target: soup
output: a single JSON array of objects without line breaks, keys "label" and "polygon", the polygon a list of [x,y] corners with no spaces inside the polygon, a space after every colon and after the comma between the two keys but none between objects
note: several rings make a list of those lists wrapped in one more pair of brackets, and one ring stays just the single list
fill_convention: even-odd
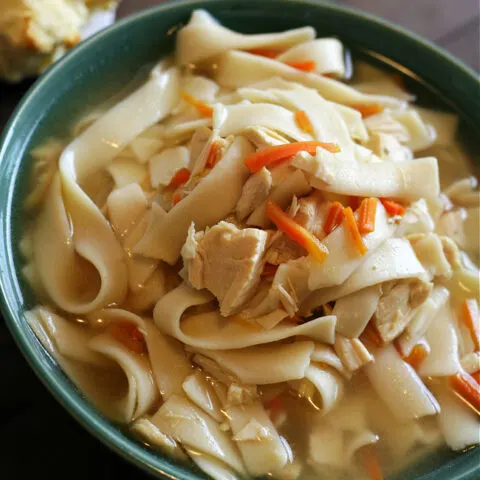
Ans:
[{"label": "soup", "polygon": [[214,479],[270,475],[276,478],[381,478],[443,443],[458,451],[479,443],[480,335],[478,325],[479,193],[462,146],[457,143],[457,116],[420,107],[397,75],[357,62],[349,82],[343,46],[336,38],[317,38],[309,26],[276,34],[242,35],[222,27],[205,11],[195,11],[189,24],[178,33],[175,56],[156,64],[145,83],[106,110],[92,113],[76,125],[68,146],[53,140],[33,151],[35,184],[25,203],[33,218],[21,244],[26,261],[23,272],[38,295],[38,305],[25,315],[39,340],[88,398],[112,420],[126,425],[149,445],[179,460],[189,460]]}]

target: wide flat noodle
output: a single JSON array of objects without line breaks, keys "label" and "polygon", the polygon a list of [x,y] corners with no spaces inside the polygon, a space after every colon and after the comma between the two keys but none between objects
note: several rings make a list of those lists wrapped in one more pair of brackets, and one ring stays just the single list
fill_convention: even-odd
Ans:
[{"label": "wide flat noodle", "polygon": [[421,364],[418,370],[420,376],[425,377],[446,376],[453,375],[461,370],[459,355],[458,337],[454,325],[454,318],[449,304],[445,304],[437,313],[435,319],[431,323],[426,333],[425,337],[431,349],[429,354]]},{"label": "wide flat noodle", "polygon": [[349,277],[343,284],[337,287],[325,288],[312,293],[302,306],[302,311],[307,311],[324,304],[368,287],[392,280],[420,277],[424,276],[426,272],[416,257],[414,252],[410,244],[407,240],[396,238],[392,238],[387,240],[376,250],[369,256],[365,260]]},{"label": "wide flat noodle", "polygon": [[237,480],[239,477],[227,464],[211,456],[200,453],[193,449],[186,448],[186,450],[192,460],[202,471],[215,480]]},{"label": "wide flat noodle", "polygon": [[321,95],[328,100],[345,105],[368,104],[374,103],[395,108],[400,108],[406,103],[393,97],[364,94],[341,82],[313,73],[302,72],[279,61],[240,51],[229,51],[219,56],[214,78],[221,86],[233,88],[245,87],[261,81],[267,80],[273,77],[281,77],[289,81],[293,81],[318,90]]},{"label": "wide flat noodle", "polygon": [[479,440],[480,423],[479,416],[472,410],[460,399],[444,387],[439,387],[434,391],[437,397],[441,408],[438,419],[439,426],[443,436],[448,446],[454,450],[462,450],[473,445],[478,444]]},{"label": "wide flat noodle", "polygon": [[195,371],[186,378],[182,385],[183,391],[187,398],[206,413],[212,417],[216,421],[220,423],[225,419],[222,409],[222,405],[220,400],[215,392],[213,387],[204,374],[199,371]]},{"label": "wide flat noodle", "polygon": [[215,167],[209,175],[202,180],[193,192],[176,205],[158,222],[150,224],[145,234],[135,248],[135,252],[150,257],[160,259],[173,265],[178,259],[183,245],[187,236],[188,229],[193,221],[197,230],[202,230],[206,227],[214,224],[226,217],[234,209],[237,202],[240,197],[243,185],[249,175],[248,170],[244,164],[244,157],[254,150],[249,142],[243,137],[237,137],[227,151],[222,159]]},{"label": "wide flat noodle", "polygon": [[206,11],[200,9],[194,11],[188,24],[180,30],[177,37],[176,52],[177,61],[182,65],[203,61],[230,49],[252,49],[263,48],[286,49],[295,45],[315,38],[315,30],[311,27],[305,27],[294,29],[279,33],[257,34],[242,34],[231,30],[219,24],[217,20]]},{"label": "wide flat noodle", "polygon": [[154,321],[158,328],[163,332],[176,338],[187,345],[214,350],[221,350],[236,349],[273,342],[294,336],[301,335],[320,342],[333,343],[334,337],[335,317],[331,316],[320,317],[301,325],[295,326],[289,321],[281,322],[273,328],[268,330],[259,330],[259,327],[251,325],[244,320],[236,317],[223,317],[216,311],[190,315],[185,318],[181,317],[190,306],[208,303],[212,298],[209,294],[195,290],[183,283],[163,297],[157,304],[154,311]]},{"label": "wide flat noodle", "polygon": [[118,414],[120,420],[127,423],[145,414],[154,404],[158,398],[158,391],[153,379],[150,364],[146,357],[130,351],[120,342],[107,333],[102,333],[91,340],[90,347],[95,351],[103,354],[117,362],[124,371],[128,381],[128,391],[127,396],[117,402]]},{"label": "wide flat noodle", "polygon": [[[329,254],[322,264],[311,259],[311,269],[309,279],[309,286],[310,290],[316,290],[320,288],[328,287],[341,284],[365,261],[366,257],[359,254],[347,229],[344,222],[323,240],[324,245],[328,248]],[[369,252],[367,255],[372,255],[377,247],[382,244],[385,240],[393,235],[395,229],[394,225],[388,222],[388,217],[381,203],[379,202],[376,209],[375,227],[374,231],[363,236],[363,241]],[[355,216],[359,216],[357,211]]]},{"label": "wide flat noodle", "polygon": [[285,89],[272,88],[268,89],[260,88],[257,89],[252,87],[240,89],[239,93],[249,99],[259,101],[263,96],[263,101],[269,101],[283,106],[293,111],[301,110],[307,114],[313,129],[313,138],[319,141],[337,144],[342,150],[334,156],[339,161],[351,162],[355,160],[354,153],[354,143],[350,135],[349,130],[345,121],[337,106],[347,111],[352,110],[358,114],[360,113],[343,106],[326,101],[322,97],[316,90],[292,83],[284,82]]},{"label": "wide flat noodle", "polygon": [[345,65],[343,47],[342,43],[337,38],[319,38],[314,40],[302,43],[293,47],[275,58],[281,62],[294,62],[313,61],[315,65],[314,71],[319,74],[328,74],[340,77],[343,77],[345,73]]},{"label": "wide flat noodle", "polygon": [[220,429],[219,424],[195,405],[185,398],[177,395],[173,395],[165,402],[151,419],[152,423],[164,425],[167,429],[166,433],[182,444],[187,448],[197,451],[218,459],[228,465],[241,474],[246,473],[243,464],[235,445],[226,433]]},{"label": "wide flat noodle", "polygon": [[307,369],[306,377],[315,387],[321,399],[321,408],[324,413],[331,411],[341,399],[344,392],[344,382],[341,376],[331,368],[324,366],[312,364]]},{"label": "wide flat noodle", "polygon": [[348,163],[339,161],[338,154],[327,155],[319,148],[315,157],[303,154],[295,156],[292,165],[312,175],[311,184],[318,189],[339,194],[364,197],[396,198],[410,201],[421,198],[432,199],[437,198],[440,192],[437,158],[431,157],[422,158],[411,161],[396,163],[392,162]]},{"label": "wide flat noodle", "polygon": [[374,352],[375,361],[365,365],[364,370],[374,389],[381,399],[388,407],[398,421],[404,422],[425,416],[437,414],[441,409],[435,398],[420,379],[415,371],[410,365],[403,361],[393,345],[389,345]]},{"label": "wide flat noodle", "polygon": [[310,363],[310,359],[314,346],[312,341],[300,341],[292,344],[271,344],[254,346],[232,351],[224,350],[215,350],[198,349],[200,353],[214,360],[225,370],[232,372],[243,382],[247,384],[270,384],[303,378]]},{"label": "wide flat noodle", "polygon": [[381,294],[381,289],[379,285],[374,285],[341,297],[336,302],[332,314],[337,317],[336,331],[341,334],[349,338],[355,338],[360,335],[372,317],[376,310]]},{"label": "wide flat noodle", "polygon": [[89,347],[89,343],[96,331],[84,325],[68,320],[54,313],[50,309],[43,307],[37,307],[32,313],[40,320],[49,340],[55,345],[54,350],[64,357],[89,364],[99,366],[112,366],[113,364],[107,357],[94,351]]},{"label": "wide flat noodle", "polygon": [[[146,128],[167,115],[178,97],[177,70],[173,68],[165,71],[158,66],[145,84],[111,109],[88,128],[65,149],[60,158],[60,171],[52,185],[46,205],[37,222],[35,234],[35,256],[38,273],[51,299],[64,310],[74,313],[86,313],[109,304],[122,301],[126,293],[127,275],[123,251],[110,226],[99,209],[82,189],[81,184],[86,178],[103,167],[115,157],[121,149]],[[75,283],[87,264],[94,277],[88,284],[89,291],[79,291]],[[52,263],[52,258],[58,259]]]},{"label": "wide flat noodle", "polygon": [[286,450],[279,435],[267,414],[261,402],[256,402],[250,405],[244,405],[237,407],[231,407],[226,412],[238,447],[242,455],[246,467],[249,473],[254,476],[258,476],[266,474],[270,471],[280,469],[286,464],[288,459]]},{"label": "wide flat noodle", "polygon": [[224,107],[226,115],[219,128],[219,134],[223,137],[233,134],[241,134],[247,127],[256,126],[262,126],[286,135],[297,141],[302,141],[311,140],[311,136],[303,132],[297,125],[294,117],[294,113],[280,106],[267,103],[258,103],[254,104],[241,104]]}]

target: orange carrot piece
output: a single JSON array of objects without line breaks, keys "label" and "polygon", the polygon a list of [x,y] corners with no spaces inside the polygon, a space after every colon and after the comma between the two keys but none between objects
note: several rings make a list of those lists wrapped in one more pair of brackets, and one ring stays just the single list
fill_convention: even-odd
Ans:
[{"label": "orange carrot piece", "polygon": [[373,115],[380,113],[384,110],[384,107],[380,105],[376,104],[356,104],[358,105],[353,105],[352,108],[353,108],[360,112],[362,116],[362,118],[366,118]]},{"label": "orange carrot piece", "polygon": [[383,475],[378,457],[376,453],[375,447],[372,445],[368,445],[363,447],[360,451],[362,458],[363,464],[365,469],[368,473],[371,480],[383,480]]},{"label": "orange carrot piece", "polygon": [[408,356],[403,358],[405,362],[409,364],[416,370],[425,359],[428,355],[428,352],[424,345],[420,343],[414,346],[412,350]]},{"label": "orange carrot piece", "polygon": [[375,198],[365,198],[362,202],[360,206],[358,222],[358,229],[361,235],[373,232],[375,229],[375,225],[376,211],[378,200]]},{"label": "orange carrot piece", "polygon": [[336,201],[332,205],[330,209],[325,223],[323,227],[324,231],[327,235],[337,228],[342,222],[345,216],[343,207],[340,202]]},{"label": "orange carrot piece", "polygon": [[312,61],[301,61],[297,62],[285,62],[287,65],[296,69],[307,72],[311,72],[315,70],[316,66],[316,62]]},{"label": "orange carrot piece", "polygon": [[449,381],[450,385],[455,392],[467,403],[475,410],[480,414],[480,386],[474,379],[471,375],[463,371],[449,377]]},{"label": "orange carrot piece", "polygon": [[480,385],[480,370],[477,371],[471,374],[472,378]]},{"label": "orange carrot piece", "polygon": [[136,325],[126,322],[118,322],[110,327],[110,332],[113,337],[118,341],[124,345],[127,349],[134,353],[141,354],[146,353],[146,346],[144,338],[142,334],[139,330]]},{"label": "orange carrot piece", "polygon": [[213,168],[216,164],[218,160],[218,156],[220,152],[220,144],[217,142],[213,141],[210,148],[207,158],[206,163],[206,168]]},{"label": "orange carrot piece", "polygon": [[169,186],[179,186],[187,182],[190,177],[190,171],[186,168],[181,168],[183,169],[178,170],[173,177],[170,182]]},{"label": "orange carrot piece", "polygon": [[177,190],[173,195],[172,198],[172,202],[173,206],[174,206],[182,200],[182,196],[181,192]]},{"label": "orange carrot piece", "polygon": [[285,160],[290,158],[297,154],[298,152],[305,151],[312,155],[315,154],[317,148],[320,147],[332,153],[336,153],[340,151],[338,145],[331,143],[326,143],[315,141],[307,141],[305,142],[297,142],[263,148],[247,156],[244,161],[245,165],[249,168],[252,173],[259,171],[263,167],[281,160]]},{"label": "orange carrot piece", "polygon": [[247,50],[248,53],[265,57],[270,58],[276,58],[280,53],[281,52],[272,49],[262,48],[259,48],[255,49]]},{"label": "orange carrot piece", "polygon": [[380,200],[386,211],[389,216],[395,216],[399,215],[401,216],[405,214],[405,209],[403,206],[396,202],[392,200],[384,199],[380,199]]},{"label": "orange carrot piece", "polygon": [[320,262],[324,261],[328,254],[328,249],[311,233],[306,229],[300,225],[280,208],[274,201],[268,200],[266,209],[268,218],[276,225],[278,229],[282,231],[290,238],[305,248],[310,255]]},{"label": "orange carrot piece", "polygon": [[212,117],[213,113],[213,108],[195,98],[191,95],[185,92],[182,92],[181,95],[184,100],[188,103],[194,106],[202,116],[207,117]]},{"label": "orange carrot piece", "polygon": [[352,209],[350,207],[344,208],[346,227],[350,234],[354,243],[355,247],[361,255],[365,255],[368,250],[364,243],[359,231]]},{"label": "orange carrot piece", "polygon": [[[383,341],[375,325],[370,321],[365,328],[362,333],[360,338],[364,340],[368,340],[376,346],[379,347],[383,346]],[[401,356],[401,353],[395,343],[395,347]]]},{"label": "orange carrot piece", "polygon": [[313,126],[308,116],[305,111],[296,111],[295,114],[295,119],[297,124],[300,129],[307,133],[313,133]]},{"label": "orange carrot piece", "polygon": [[463,322],[469,331],[475,347],[475,351],[480,351],[480,320],[479,307],[476,299],[471,298],[464,301],[462,307],[462,311],[463,315],[462,318]]},{"label": "orange carrot piece", "polygon": [[269,264],[271,263],[266,263],[261,274],[262,277],[273,277],[276,273],[279,267],[279,265]]}]

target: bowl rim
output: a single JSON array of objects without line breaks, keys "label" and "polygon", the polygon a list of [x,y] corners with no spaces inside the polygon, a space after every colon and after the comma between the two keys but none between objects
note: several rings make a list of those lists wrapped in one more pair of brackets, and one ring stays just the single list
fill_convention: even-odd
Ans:
[{"label": "bowl rim", "polygon": [[[6,324],[22,354],[37,376],[59,403],[89,432],[109,448],[131,463],[148,473],[175,479],[195,480],[199,478],[192,470],[179,472],[179,464],[170,464],[160,456],[146,449],[129,437],[122,436],[116,426],[100,414],[96,408],[83,399],[80,400],[78,394],[46,366],[44,356],[47,352],[38,353],[31,342],[30,334],[21,320],[21,316],[9,292],[9,283],[13,281],[19,291],[17,274],[14,270],[9,272],[12,276],[0,274],[0,311]],[[224,0],[176,0],[153,6],[130,15],[81,42],[47,70],[29,89],[9,119],[0,138],[0,166],[6,161],[8,149],[11,143],[15,141],[15,129],[24,111],[46,84],[52,81],[65,65],[76,61],[76,56],[94,44],[110,36],[127,25],[139,22],[151,15],[187,6],[203,8],[207,9],[211,6],[217,6]],[[433,55],[442,59],[467,75],[480,86],[480,81],[474,70],[432,42],[398,25],[380,17],[350,7],[310,0],[263,0],[262,4],[269,3],[295,4],[300,7],[307,6],[320,10],[327,10],[341,13],[370,22],[421,45],[428,55]],[[14,189],[12,183],[8,189],[5,205],[0,204],[0,216],[5,224],[6,238],[4,238],[7,264],[13,266],[11,216]],[[458,471],[452,472],[457,480],[471,478],[480,471],[480,464],[475,463],[475,458],[469,464],[461,466]],[[434,477],[427,474],[419,478],[427,480]],[[437,469],[433,474],[439,473]]]}]

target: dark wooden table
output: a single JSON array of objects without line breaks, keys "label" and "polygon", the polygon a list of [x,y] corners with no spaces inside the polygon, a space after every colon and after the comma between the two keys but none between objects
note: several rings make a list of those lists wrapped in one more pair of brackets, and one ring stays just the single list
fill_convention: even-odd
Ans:
[{"label": "dark wooden table", "polygon": [[[54,480],[72,480],[89,478],[106,480],[127,478],[142,480],[149,477],[116,456],[79,426],[48,393],[27,365],[0,319],[0,409],[2,417],[0,421],[0,478],[7,480],[19,480],[35,478]],[[337,3],[359,8],[404,26],[432,40],[458,57],[476,70],[480,70],[479,36],[479,11],[478,0],[403,0],[344,0]],[[0,131],[30,83],[26,82],[15,86],[9,86],[0,83]],[[141,9],[160,3],[158,0],[123,0],[118,17],[123,17]]]}]

